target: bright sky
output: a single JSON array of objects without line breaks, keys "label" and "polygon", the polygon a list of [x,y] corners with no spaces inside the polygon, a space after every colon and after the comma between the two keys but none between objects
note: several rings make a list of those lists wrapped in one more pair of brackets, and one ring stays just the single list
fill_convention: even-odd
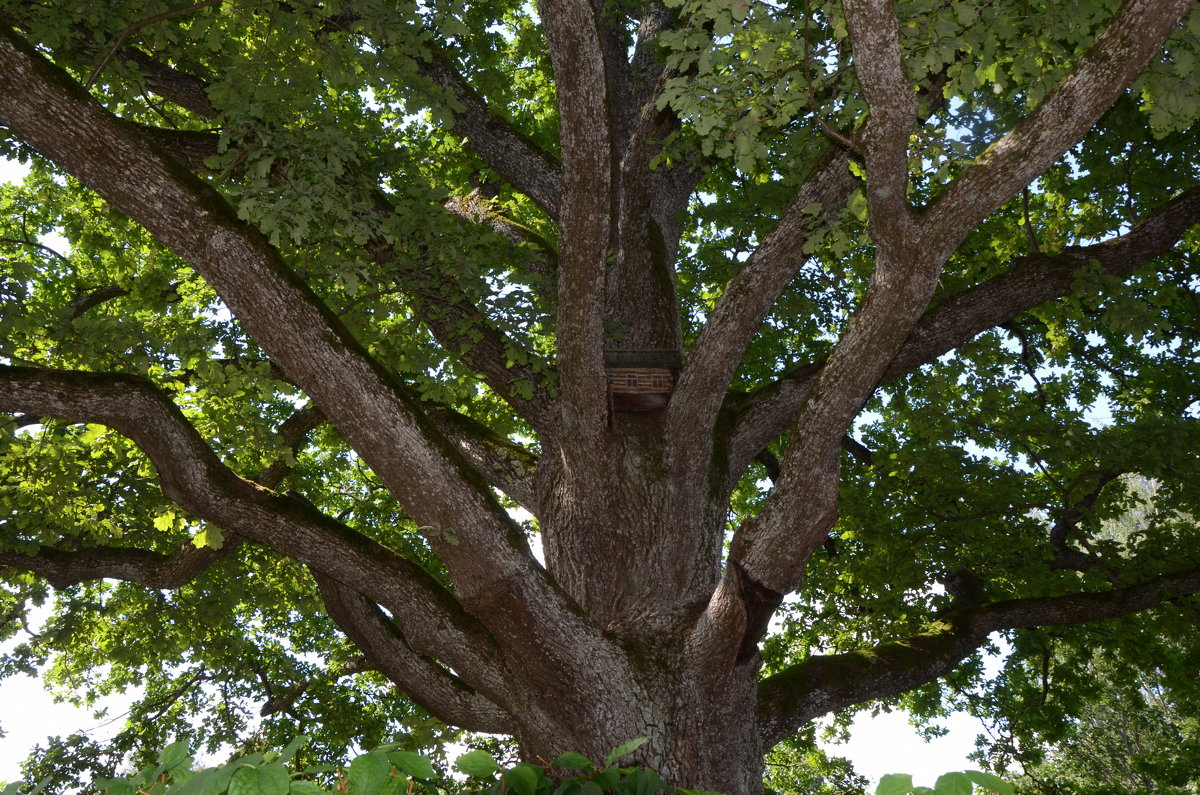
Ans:
[{"label": "bright sky", "polygon": [[[828,748],[832,753],[850,758],[858,771],[872,779],[872,788],[882,775],[890,773],[911,773],[918,784],[931,786],[940,773],[975,768],[965,758],[974,748],[974,739],[980,728],[979,723],[967,715],[955,714],[945,724],[949,730],[947,735],[925,743],[908,723],[906,714],[897,712],[873,717],[863,715],[854,723],[849,744]],[[108,702],[110,718],[100,721],[93,718],[90,710],[82,710],[65,703],[56,703],[36,678],[19,676],[0,682],[0,727],[7,735],[0,738],[0,783],[18,778],[19,764],[33,747],[52,735],[64,735],[83,730],[96,737],[109,736],[120,728],[110,720],[124,712],[119,698]],[[0,160],[0,183],[22,179],[26,169],[17,163]]]}]

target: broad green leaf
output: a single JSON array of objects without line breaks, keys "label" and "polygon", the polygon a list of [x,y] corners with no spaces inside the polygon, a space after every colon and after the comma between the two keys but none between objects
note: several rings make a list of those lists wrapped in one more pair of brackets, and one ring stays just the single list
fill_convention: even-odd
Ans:
[{"label": "broad green leaf", "polygon": [[390,762],[404,775],[425,780],[434,778],[437,774],[428,758],[410,751],[390,751],[386,754]]},{"label": "broad green leaf", "polygon": [[459,757],[455,764],[455,768],[468,775],[480,778],[487,778],[495,774],[500,769],[494,758],[488,753],[479,748],[468,752]]},{"label": "broad green leaf", "polygon": [[289,762],[302,747],[309,742],[310,738],[305,735],[297,735],[281,750],[278,761],[285,763]]},{"label": "broad green leaf", "polygon": [[940,776],[935,783],[934,792],[938,795],[971,795],[973,788],[971,780],[964,772],[950,772]]},{"label": "broad green leaf", "polygon": [[[133,783],[127,779],[117,778],[111,779],[99,779],[95,781],[93,785],[97,791],[107,791],[107,795],[133,795],[135,788]],[[15,782],[14,784],[10,784],[6,791],[15,787],[19,787],[22,782]],[[189,793],[189,795],[196,795],[196,793]]]},{"label": "broad green leaf", "polygon": [[228,795],[287,795],[290,788],[290,780],[287,770],[283,765],[276,763],[272,763],[254,767],[243,767],[237,770],[229,781]]},{"label": "broad green leaf", "polygon": [[504,770],[501,775],[508,790],[516,795],[535,795],[540,777],[540,769],[528,764],[520,764],[510,769]]},{"label": "broad green leaf", "polygon": [[210,524],[206,524],[201,530],[194,535],[193,540],[194,547],[201,548],[221,549],[224,544],[224,534],[217,526]]},{"label": "broad green leaf", "polygon": [[164,772],[171,773],[181,766],[189,765],[192,761],[189,751],[189,744],[184,741],[177,741],[163,749],[159,757],[159,764]]},{"label": "broad green leaf", "polygon": [[387,756],[381,753],[372,752],[356,757],[347,768],[347,776],[351,795],[377,795],[391,776],[392,766]]},{"label": "broad green leaf", "polygon": [[227,787],[229,782],[229,777],[216,768],[205,768],[178,787],[172,789],[173,795],[217,795]]},{"label": "broad green leaf", "polygon": [[587,757],[576,752],[567,752],[562,754],[551,763],[553,767],[584,771],[595,769],[595,764]]},{"label": "broad green leaf", "polygon": [[882,776],[876,789],[875,795],[907,795],[913,791],[913,787],[912,776],[908,774],[887,774]]},{"label": "broad green leaf", "polygon": [[1015,791],[1015,786],[1011,783],[993,774],[981,771],[966,771],[965,774],[971,781],[981,788],[1003,795],[1014,795]]},{"label": "broad green leaf", "polygon": [[648,742],[649,737],[639,737],[622,744],[608,754],[605,760],[605,767],[609,766],[618,760],[634,752]]}]

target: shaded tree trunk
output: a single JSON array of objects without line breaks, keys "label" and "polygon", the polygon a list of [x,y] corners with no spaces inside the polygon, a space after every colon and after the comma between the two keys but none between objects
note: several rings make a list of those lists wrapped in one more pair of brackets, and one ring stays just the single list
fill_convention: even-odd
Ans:
[{"label": "shaded tree trunk", "polygon": [[[1143,68],[1190,5],[1189,0],[1129,0],[1070,75],[1021,123],[923,209],[908,203],[908,141],[918,123],[917,95],[901,60],[898,23],[888,2],[845,2],[858,78],[871,113],[846,150],[832,145],[804,180],[775,228],[730,280],[689,350],[684,351],[675,286],[683,213],[701,175],[692,164],[651,170],[658,143],[682,123],[660,96],[667,71],[654,55],[654,36],[678,21],[662,6],[647,11],[633,43],[588,0],[546,0],[539,5],[557,81],[562,163],[492,117],[448,59],[430,57],[418,69],[457,96],[457,129],[471,131],[479,153],[558,224],[556,329],[558,390],[522,395],[511,383],[532,373],[504,361],[507,348],[520,349],[432,264],[415,267],[413,280],[433,336],[462,357],[538,436],[538,458],[463,415],[432,408],[365,349],[268,241],[198,174],[197,136],[142,131],[114,116],[18,33],[0,32],[0,70],[13,90],[0,92],[0,123],[139,223],[204,277],[287,378],[302,388],[418,524],[454,584],[450,589],[412,561],[276,487],[276,475],[253,482],[229,470],[164,392],[143,378],[12,366],[0,367],[0,409],[110,425],[139,444],[156,466],[167,498],[240,540],[255,541],[312,569],[330,614],[373,665],[434,716],[471,730],[513,734],[529,758],[551,759],[570,749],[600,760],[617,745],[644,735],[649,741],[634,757],[676,784],[742,795],[761,792],[762,754],[810,720],[850,704],[903,692],[948,672],[998,629],[1116,617],[1200,589],[1200,571],[1189,569],[1104,592],[981,603],[961,600],[924,633],[859,652],[811,657],[761,681],[758,644],[785,595],[801,588],[807,563],[837,521],[841,439],[874,389],[1030,307],[1068,292],[1080,262],[1099,261],[1109,274],[1127,273],[1167,249],[1200,217],[1200,193],[1177,196],[1119,241],[1019,261],[1009,273],[929,309],[945,261],[979,222],[1071,148]],[[848,168],[852,158],[863,168],[876,265],[866,294],[829,358],[799,367],[751,395],[729,388],[752,338],[799,268],[808,236],[842,209],[860,182]],[[0,566],[29,569],[63,586],[101,575],[172,588],[218,556],[107,549],[0,554]],[[667,406],[637,413],[615,406],[606,380],[606,354],[652,351],[679,362]],[[728,529],[730,494],[756,454],[790,433],[776,485],[759,516]],[[537,516],[546,560],[542,567],[492,489],[503,491]],[[203,118],[216,115],[188,86],[174,95]],[[391,266],[387,241],[375,239],[363,250]],[[463,346],[462,324],[479,326],[474,345]],[[166,95],[177,74],[153,71]]]}]

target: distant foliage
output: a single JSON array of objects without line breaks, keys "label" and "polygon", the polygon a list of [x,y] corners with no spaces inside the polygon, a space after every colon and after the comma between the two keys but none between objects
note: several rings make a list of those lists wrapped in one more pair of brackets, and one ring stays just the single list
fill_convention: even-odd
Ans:
[{"label": "distant foliage", "polygon": [[[457,759],[451,772],[428,757],[401,748],[398,744],[385,745],[353,758],[346,766],[316,765],[295,769],[291,763],[309,738],[299,736],[281,751],[248,754],[220,766],[197,769],[187,742],[172,743],[159,754],[156,763],[122,777],[99,779],[82,791],[102,795],[320,795],[325,792],[352,795],[455,795],[471,793],[486,795],[651,795],[662,792],[677,795],[720,795],[668,786],[655,771],[615,764],[647,741],[641,737],[617,747],[600,765],[582,754],[569,752],[544,765],[521,763],[503,768],[490,753],[481,749],[468,751]],[[50,782],[49,778],[33,787],[17,781],[0,789],[0,795],[41,795]]]},{"label": "distant foliage", "polygon": [[[186,741],[173,742],[158,755],[156,763],[122,777],[100,779],[82,790],[90,795],[442,795],[654,795],[722,795],[714,792],[671,787],[654,770],[616,765],[648,741],[639,737],[617,747],[599,764],[580,753],[568,752],[545,764],[520,763],[503,768],[492,754],[479,748],[462,754],[454,763],[452,772],[428,757],[401,748],[398,744],[383,745],[354,758],[345,766],[317,765],[296,769],[293,759],[310,738],[299,736],[281,751],[248,754],[220,766],[197,769]],[[911,775],[883,775],[875,795],[971,795],[978,792],[1014,795],[1014,786],[992,774],[975,771],[942,774],[933,788],[913,786]],[[0,788],[0,795],[42,795],[50,779],[31,787],[19,781]]]},{"label": "distant foliage", "polygon": [[997,793],[1001,795],[1014,795],[1015,789],[1014,785],[992,774],[979,771],[948,772],[938,778],[933,788],[913,785],[912,776],[907,774],[893,774],[882,776],[875,795],[971,795],[975,793]]}]

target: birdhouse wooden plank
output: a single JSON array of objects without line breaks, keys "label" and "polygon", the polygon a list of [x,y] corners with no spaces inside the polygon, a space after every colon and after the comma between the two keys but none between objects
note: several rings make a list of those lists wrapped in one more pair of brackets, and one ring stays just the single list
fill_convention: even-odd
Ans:
[{"label": "birdhouse wooden plank", "polygon": [[607,385],[610,403],[614,411],[653,411],[665,408],[673,391],[676,370],[679,366],[679,355],[673,351],[622,351],[606,351],[606,365]]}]

